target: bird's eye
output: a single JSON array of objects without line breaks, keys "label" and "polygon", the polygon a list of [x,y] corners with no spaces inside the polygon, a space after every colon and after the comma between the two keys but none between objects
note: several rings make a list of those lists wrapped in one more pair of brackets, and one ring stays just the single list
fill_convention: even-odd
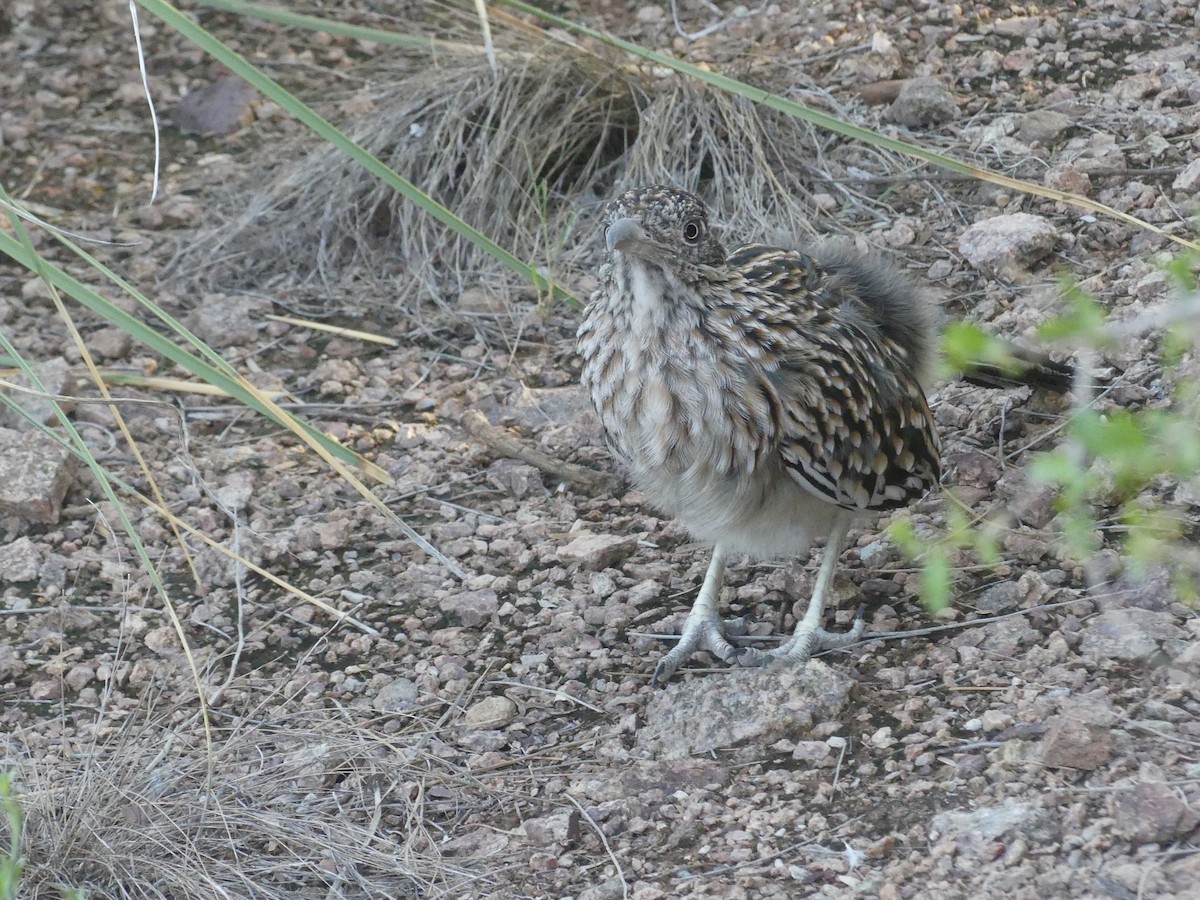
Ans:
[{"label": "bird's eye", "polygon": [[684,226],[683,233],[684,239],[690,244],[695,244],[699,240],[703,230],[702,223],[698,220],[689,220]]}]

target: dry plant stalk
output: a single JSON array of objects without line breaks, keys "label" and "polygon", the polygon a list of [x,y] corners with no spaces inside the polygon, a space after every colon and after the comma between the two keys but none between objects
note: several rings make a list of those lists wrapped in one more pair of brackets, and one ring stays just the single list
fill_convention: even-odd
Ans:
[{"label": "dry plant stalk", "polygon": [[568,482],[587,490],[600,493],[615,494],[623,488],[625,482],[619,476],[598,471],[558,459],[531,446],[505,429],[492,425],[483,414],[476,410],[469,410],[463,415],[462,425],[469,434],[504,458],[514,459],[535,467],[556,482]]}]

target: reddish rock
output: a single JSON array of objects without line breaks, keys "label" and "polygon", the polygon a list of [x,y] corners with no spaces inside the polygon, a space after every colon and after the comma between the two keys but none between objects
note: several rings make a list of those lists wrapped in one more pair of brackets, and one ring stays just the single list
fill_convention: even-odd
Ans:
[{"label": "reddish rock", "polygon": [[1053,717],[1047,724],[1047,729],[1043,738],[1042,761],[1046,766],[1091,770],[1103,766],[1110,760],[1113,750],[1111,733],[1107,727],[1083,722],[1072,717]]}]

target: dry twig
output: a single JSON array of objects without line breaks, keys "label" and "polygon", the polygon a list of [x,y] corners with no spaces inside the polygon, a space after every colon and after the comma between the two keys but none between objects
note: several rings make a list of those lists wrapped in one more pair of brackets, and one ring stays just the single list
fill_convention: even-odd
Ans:
[{"label": "dry twig", "polygon": [[568,482],[579,486],[592,493],[617,494],[623,489],[623,482],[618,476],[599,472],[585,467],[560,460],[522,442],[504,429],[494,426],[478,410],[470,410],[463,416],[462,423],[469,434],[502,456],[524,462],[538,469],[556,482]]}]

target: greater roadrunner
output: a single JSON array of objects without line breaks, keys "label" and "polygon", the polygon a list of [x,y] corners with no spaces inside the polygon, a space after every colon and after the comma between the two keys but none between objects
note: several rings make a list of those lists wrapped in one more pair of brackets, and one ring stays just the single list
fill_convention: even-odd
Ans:
[{"label": "greater roadrunner", "polygon": [[[801,663],[817,650],[845,646],[863,633],[863,609],[845,634],[822,628],[823,608],[847,531],[856,514],[908,506],[939,483],[939,438],[923,390],[933,366],[936,335],[933,310],[919,290],[885,264],[835,249],[806,253],[752,244],[727,253],[712,232],[703,202],[685,191],[655,186],[628,192],[607,206],[607,257],[577,336],[584,364],[582,376],[614,451],[637,486],[655,506],[677,517],[696,538],[715,544],[711,563],[677,645],[656,665],[654,682],[663,682],[697,649],[706,649],[728,662],[759,666],[775,659]],[[810,605],[789,640],[773,650],[739,649],[730,644],[717,607],[726,557],[733,552],[766,558],[801,555],[821,535],[827,540]]]}]

